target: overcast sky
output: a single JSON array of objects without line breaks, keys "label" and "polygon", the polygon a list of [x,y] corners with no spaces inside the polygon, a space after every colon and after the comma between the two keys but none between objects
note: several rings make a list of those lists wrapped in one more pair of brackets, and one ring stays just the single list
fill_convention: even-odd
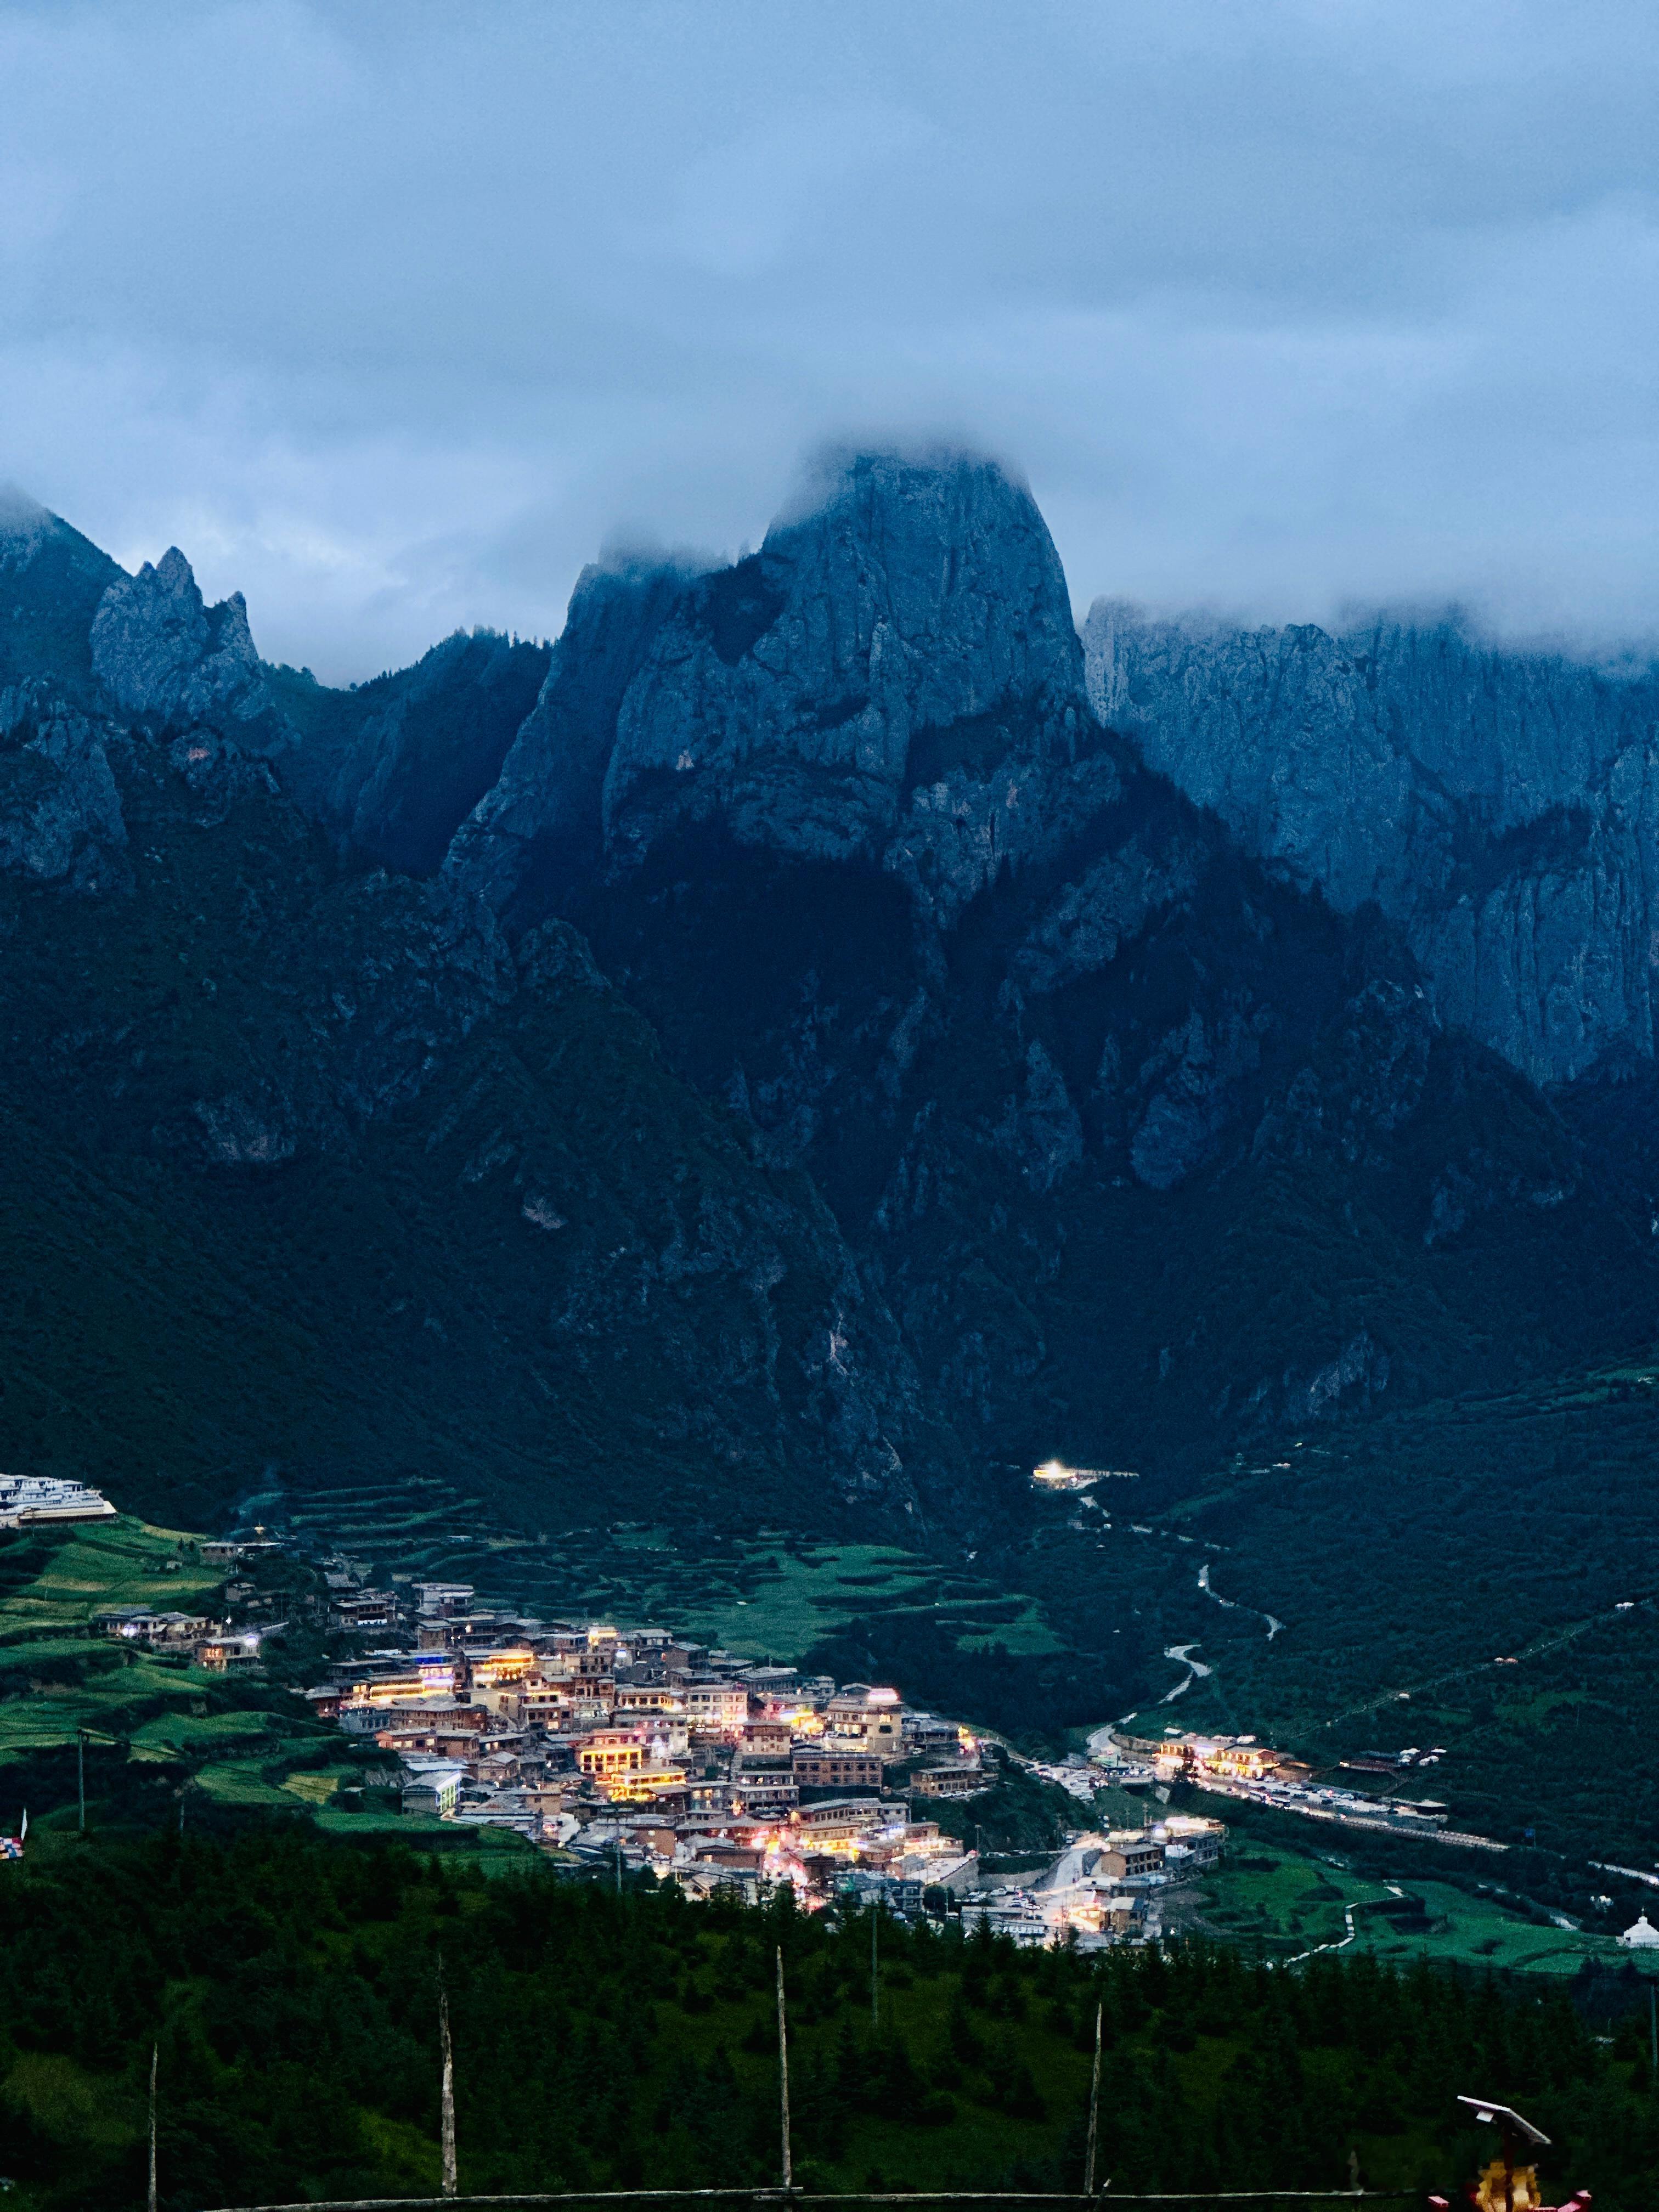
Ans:
[{"label": "overcast sky", "polygon": [[1316,619],[1349,599],[1463,598],[1508,629],[1651,638],[1659,629],[1659,35],[1650,0],[1491,6],[1476,0],[828,1],[341,5],[18,5],[0,13],[0,469],[131,565],[179,542],[211,596],[242,587],[260,649],[339,680],[405,661],[460,623],[554,633],[580,564],[617,538],[736,550],[760,536],[808,451],[827,438],[946,433],[1004,454],[1028,476],[1059,542],[1079,612],[1097,592]]}]

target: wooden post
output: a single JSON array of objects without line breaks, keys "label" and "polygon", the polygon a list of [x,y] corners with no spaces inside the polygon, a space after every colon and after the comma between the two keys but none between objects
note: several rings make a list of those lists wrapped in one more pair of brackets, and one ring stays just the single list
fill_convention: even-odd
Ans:
[{"label": "wooden post", "polygon": [[878,1911],[873,1901],[871,1909],[871,2002],[872,2031],[878,2028]]},{"label": "wooden post", "polygon": [[1651,2082],[1655,2089],[1659,2091],[1659,2002],[1654,1987],[1650,1983],[1650,1990]]},{"label": "wooden post", "polygon": [[440,1965],[440,2020],[441,2057],[441,2190],[444,2197],[455,2197],[458,2193],[458,2182],[453,2087],[453,2053],[447,1995]]},{"label": "wooden post", "polygon": [[156,2100],[157,2064],[160,2046],[153,2043],[151,2068],[149,2075],[148,2212],[157,2212]]},{"label": "wooden post", "polygon": [[77,1728],[77,1779],[79,1808],[78,1831],[84,1835],[85,1826],[84,1753],[85,1743],[85,1731]]},{"label": "wooden post", "polygon": [[1098,2134],[1098,2107],[1101,2075],[1103,2004],[1097,2005],[1091,2095],[1086,2141],[1085,2196],[1094,2196]]},{"label": "wooden post", "polygon": [[793,2191],[793,2174],[788,2093],[787,2025],[783,1958],[781,1944],[776,1951],[776,1990],[780,2070],[781,2174],[782,2189],[787,2192]]}]

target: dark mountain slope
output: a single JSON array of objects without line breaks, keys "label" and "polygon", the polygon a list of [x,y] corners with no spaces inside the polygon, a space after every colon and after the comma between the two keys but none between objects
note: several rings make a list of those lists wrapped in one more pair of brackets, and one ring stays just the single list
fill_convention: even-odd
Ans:
[{"label": "dark mountain slope", "polygon": [[[456,891],[349,866],[276,786],[270,766],[194,712],[216,710],[210,621],[201,659],[164,673],[175,692],[132,721],[81,717],[83,748],[107,781],[110,872],[101,889],[20,867],[0,876],[0,1106],[9,1133],[0,1165],[0,1464],[94,1470],[127,1501],[165,1517],[212,1521],[268,1477],[304,1484],[436,1473],[523,1520],[572,1520],[682,1496],[698,1515],[757,1510],[821,1525],[854,1499],[902,1513],[912,1456],[947,1467],[890,1322],[863,1291],[831,1218],[801,1172],[759,1162],[751,1139],[670,1073],[650,1032],[556,922],[508,949],[487,908]],[[231,727],[247,687],[236,668],[224,682]],[[167,608],[191,596],[162,577]]]},{"label": "dark mountain slope", "polygon": [[[1438,1017],[1408,945],[1373,908],[1346,916],[1241,846],[1092,714],[1060,562],[1030,496],[988,463],[877,454],[845,462],[742,563],[709,574],[640,564],[587,572],[552,658],[486,636],[451,639],[413,671],[340,695],[259,662],[240,599],[206,608],[181,555],[107,582],[90,616],[86,674],[46,661],[9,699],[0,810],[0,1103],[14,1130],[0,1457],[86,1456],[146,1503],[243,1496],[272,1463],[295,1481],[439,1472],[525,1516],[602,1518],[629,1508],[813,1522],[863,1508],[942,1531],[1018,1527],[1033,1456],[1139,1463],[1170,1480],[1318,1419],[1526,1376],[1650,1332],[1659,1269],[1623,1115],[1563,1109]],[[437,842],[500,763],[434,874]]]},{"label": "dark mountain slope", "polygon": [[278,763],[292,794],[361,856],[410,874],[427,875],[437,869],[457,829],[497,781],[505,757],[540,690],[550,658],[547,648],[478,631],[457,633],[430,650],[416,666],[343,691],[321,686],[306,672],[278,667],[265,672],[275,701],[301,739]]},{"label": "dark mountain slope", "polygon": [[[458,838],[448,867],[520,922],[551,909],[574,918],[690,1079],[753,1121],[772,1157],[807,1165],[915,1352],[927,1389],[990,1459],[1018,1466],[1058,1446],[1080,1457],[1202,1458],[1244,1437],[1376,1400],[1513,1380],[1648,1331],[1658,1285],[1649,1239],[1575,1130],[1500,1060],[1438,1024],[1410,951],[1373,909],[1348,921],[1255,861],[1092,716],[1058,562],[1030,498],[985,463],[857,459],[738,568],[678,583],[659,574],[625,684],[613,633],[602,696],[619,701],[601,784],[592,690],[565,755],[559,673],[583,664],[575,621],[500,786]],[[524,867],[540,805],[586,826],[557,872]]]},{"label": "dark mountain slope", "polygon": [[1182,1459],[1378,1398],[1505,1383],[1644,1333],[1656,1288],[1650,1241],[1607,1191],[1589,1187],[1583,1149],[1558,1115],[1496,1057],[1433,1028],[1400,952],[1357,941],[1333,918],[1257,876],[1215,838],[1195,880],[1103,966],[1014,994],[1052,906],[1035,884],[1006,883],[981,896],[949,940],[942,980],[918,954],[909,914],[890,879],[750,854],[705,836],[654,854],[636,878],[579,908],[600,959],[653,1021],[678,1066],[755,1121],[774,1157],[806,1163],[907,1334],[930,1389],[993,1456],[1023,1467],[1057,1449],[1085,1462]]},{"label": "dark mountain slope", "polygon": [[91,678],[90,629],[102,594],[123,574],[115,562],[65,522],[9,488],[0,487],[0,690],[50,670],[72,696],[83,699]]}]

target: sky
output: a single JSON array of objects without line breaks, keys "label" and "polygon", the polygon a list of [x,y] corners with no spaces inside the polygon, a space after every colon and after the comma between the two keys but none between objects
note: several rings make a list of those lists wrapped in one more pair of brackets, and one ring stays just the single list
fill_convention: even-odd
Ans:
[{"label": "sky", "polygon": [[1650,0],[623,0],[99,5],[9,0],[0,31],[0,471],[133,567],[179,543],[210,598],[243,589],[259,649],[340,682],[406,662],[459,624],[556,635],[578,569],[608,544],[692,546],[727,556],[757,541],[811,455],[826,442],[951,438],[997,454],[1029,480],[1058,542],[1079,615],[1098,592],[1267,621],[1329,619],[1352,604],[1462,602],[1499,631],[1605,644],[1659,636],[1659,46]]}]

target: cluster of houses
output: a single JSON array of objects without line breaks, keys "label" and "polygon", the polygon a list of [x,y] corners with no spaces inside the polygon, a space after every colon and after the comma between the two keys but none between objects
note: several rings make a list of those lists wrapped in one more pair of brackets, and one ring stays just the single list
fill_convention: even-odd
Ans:
[{"label": "cluster of houses", "polygon": [[394,1790],[402,1809],[462,1824],[506,1826],[608,1876],[646,1869],[697,1896],[725,1889],[758,1899],[787,1881],[807,1907],[835,1897],[880,1900],[896,1912],[987,1911],[1021,1940],[1125,1940],[1149,1933],[1142,1895],[1198,1855],[1194,1846],[1158,1831],[1097,1838],[1035,1907],[981,1875],[979,1855],[945,1831],[930,1809],[994,1787],[1006,1752],[955,1723],[907,1704],[892,1686],[836,1681],[706,1646],[664,1627],[536,1620],[479,1607],[471,1585],[416,1583],[408,1612],[393,1593],[362,1587],[349,1562],[328,1562],[332,1623],[372,1644],[306,1693],[313,1711],[374,1745],[362,1802]]},{"label": "cluster of houses", "polygon": [[312,1710],[392,1756],[375,1764],[403,1808],[464,1824],[504,1826],[608,1870],[648,1869],[696,1894],[730,1887],[756,1896],[787,1880],[807,1899],[867,1887],[918,1911],[927,1891],[958,1894],[974,1883],[977,1858],[923,1814],[927,1802],[966,1797],[995,1784],[994,1755],[955,1723],[907,1705],[890,1687],[835,1682],[706,1646],[661,1627],[544,1621],[479,1608],[471,1585],[416,1583],[408,1617],[394,1593],[355,1585],[349,1562],[331,1562],[331,1623],[374,1647],[334,1665],[331,1680],[307,1692]]},{"label": "cluster of houses", "polygon": [[[274,1617],[274,1608],[252,1583],[232,1577],[222,1592],[230,1616],[221,1618],[152,1606],[118,1606],[104,1608],[92,1617],[94,1629],[122,1643],[138,1644],[164,1655],[182,1658],[212,1673],[258,1674],[264,1669],[264,1645],[283,1636],[288,1622]],[[258,1537],[246,1540],[209,1541],[200,1547],[204,1563],[232,1570],[282,1551],[276,1541]],[[161,1574],[183,1571],[182,1550],[160,1560],[155,1571]]]},{"label": "cluster of houses", "polygon": [[[1036,1765],[878,1684],[844,1683],[708,1646],[665,1627],[539,1620],[479,1605],[472,1585],[441,1581],[376,1589],[361,1562],[325,1560],[316,1620],[345,1650],[304,1695],[310,1711],[362,1742],[362,1780],[338,1793],[338,1808],[428,1816],[460,1826],[505,1827],[608,1879],[647,1870],[697,1897],[728,1891],[757,1901],[787,1882],[807,1909],[834,1899],[877,1902],[905,1917],[955,1911],[1024,1943],[1105,1944],[1158,1939],[1166,1887],[1209,1863],[1223,1847],[1221,1823],[1170,1816],[1149,1826],[1074,1836],[1045,1874],[993,1872],[938,1817],[940,1806],[994,1789],[1006,1762],[1030,1766],[1089,1806],[1105,1779],[1140,1786],[1197,1765],[1193,1746],[1117,1738],[1057,1768]],[[152,1606],[111,1607],[96,1622],[109,1635],[227,1674],[261,1670],[264,1644],[285,1632],[270,1599],[235,1571],[279,1545],[258,1540],[204,1546],[205,1563],[226,1567],[228,1620]]]},{"label": "cluster of houses", "polygon": [[1170,1887],[1216,1863],[1225,1844],[1225,1824],[1200,1816],[1170,1815],[1143,1827],[1075,1835],[1058,1858],[1041,1875],[1015,1877],[968,1900],[961,1909],[966,1927],[983,1923],[1022,1945],[1072,1944],[1085,1951],[1125,1942],[1156,1942],[1164,1932],[1164,1913]]},{"label": "cluster of houses", "polygon": [[1306,1784],[1312,1771],[1306,1763],[1261,1743],[1253,1735],[1210,1735],[1167,1729],[1160,1738],[1143,1738],[1128,1734],[1121,1727],[1103,1732],[1102,1754],[1111,1763],[1131,1761],[1144,1764],[1160,1784],[1179,1779],[1212,1783],[1259,1783],[1271,1781],[1294,1785]]}]

